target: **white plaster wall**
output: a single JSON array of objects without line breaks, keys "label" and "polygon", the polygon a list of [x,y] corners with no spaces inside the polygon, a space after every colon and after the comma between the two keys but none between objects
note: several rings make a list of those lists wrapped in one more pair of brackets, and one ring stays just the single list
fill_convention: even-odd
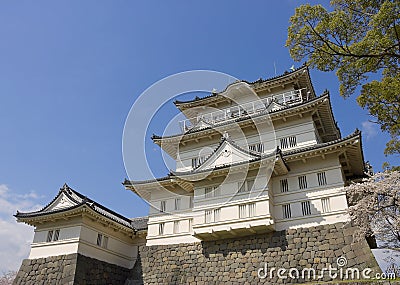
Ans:
[{"label": "white plaster wall", "polygon": [[[157,193],[152,194],[152,205],[156,206],[155,207],[151,207],[149,213],[150,216],[160,214],[161,202],[162,201],[166,201],[166,212],[171,212],[178,213],[180,212],[189,210],[191,196],[193,200],[193,194],[187,193],[184,195],[177,195],[174,193],[168,192],[170,193],[165,193],[165,195],[157,195]],[[176,211],[175,210],[175,201],[176,197],[181,199],[180,206],[180,210]]]},{"label": "white plaster wall", "polygon": [[[155,217],[149,222],[148,227],[147,241],[146,245],[171,244],[197,242],[199,241],[197,238],[193,237],[193,231],[190,227],[189,219],[192,219],[192,214],[188,214],[184,216],[177,216],[167,215]],[[164,234],[160,236],[159,233],[159,225],[162,221],[164,224]],[[179,220],[179,231],[176,233],[173,232],[174,228],[174,222]]]},{"label": "white plaster wall", "polygon": [[309,227],[328,224],[332,224],[340,222],[348,222],[350,219],[346,212],[347,211],[340,211],[336,212],[333,212],[329,214],[324,214],[321,216],[311,216],[307,218],[302,219],[302,218],[297,219],[289,220],[276,221],[275,228],[278,232],[279,231],[291,228]]},{"label": "white plaster wall", "polygon": [[[245,129],[243,134],[237,132],[232,130],[229,137],[236,142],[235,143],[244,148],[251,144],[262,142],[264,145],[266,153],[269,150],[275,150],[276,146],[280,146],[280,139],[291,136],[296,136],[297,146],[284,149],[287,150],[292,150],[317,144],[316,130],[311,116],[305,116],[302,118],[291,119],[284,122],[274,123],[274,129],[275,133],[271,133],[272,129],[266,124],[259,124],[256,130]],[[204,155],[208,156],[211,152],[215,150],[220,141],[220,137],[215,136],[211,139],[207,138],[199,141],[200,142],[189,142],[184,146],[181,145],[179,151],[179,161],[177,161],[176,168],[177,171],[185,171],[191,169],[192,159]]]},{"label": "white plaster wall", "polygon": [[46,242],[49,229],[55,231],[53,230],[60,229],[59,240],[71,239],[74,238],[79,238],[81,227],[79,226],[72,226],[66,227],[60,226],[62,227],[44,227],[39,229],[35,229],[34,240],[33,238],[33,243],[37,243]]},{"label": "white plaster wall", "polygon": [[[131,268],[133,266],[137,256],[137,245],[128,243],[118,239],[116,237],[93,228],[90,228],[86,226],[82,226],[80,239],[79,252],[80,253],[86,256],[98,259],[110,263],[119,265],[127,268]],[[97,237],[98,233],[100,233],[104,236],[108,236],[108,244],[107,249],[96,245]]]},{"label": "white plaster wall", "polygon": [[172,244],[189,243],[200,242],[201,240],[195,237],[191,234],[181,234],[179,235],[168,235],[162,236],[155,238],[149,237],[148,236],[146,245],[148,246],[157,245],[165,245]]},{"label": "white plaster wall", "polygon": [[[55,227],[55,225],[52,227],[46,227],[45,225],[35,230],[34,238],[31,247],[31,251],[29,257],[29,259],[39,258],[64,254],[68,254],[77,253],[78,251],[79,235],[80,235],[81,227],[77,225],[73,226]],[[59,240],[57,241],[46,242],[49,229],[55,231],[56,229],[60,230]]]},{"label": "white plaster wall", "polygon": [[28,258],[31,259],[41,258],[45,257],[76,253],[78,252],[79,238],[74,238],[72,239],[62,240],[54,242],[49,243],[43,242],[45,243],[31,243],[31,249],[30,254]]}]

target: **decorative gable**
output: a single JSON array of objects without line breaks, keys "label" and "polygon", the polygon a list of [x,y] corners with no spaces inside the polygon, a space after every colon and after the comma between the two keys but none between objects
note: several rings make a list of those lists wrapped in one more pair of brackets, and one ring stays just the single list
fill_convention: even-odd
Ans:
[{"label": "decorative gable", "polygon": [[201,171],[209,169],[213,169],[217,167],[239,163],[253,160],[261,156],[254,154],[239,147],[231,141],[224,137],[221,143],[217,149],[194,171]]},{"label": "decorative gable", "polygon": [[72,207],[77,205],[79,204],[69,198],[64,192],[60,192],[62,193],[50,204],[42,211],[54,211],[58,210]]},{"label": "decorative gable", "polygon": [[266,108],[267,112],[270,112],[278,110],[284,108],[285,106],[276,102],[277,101],[271,101],[271,102]]}]

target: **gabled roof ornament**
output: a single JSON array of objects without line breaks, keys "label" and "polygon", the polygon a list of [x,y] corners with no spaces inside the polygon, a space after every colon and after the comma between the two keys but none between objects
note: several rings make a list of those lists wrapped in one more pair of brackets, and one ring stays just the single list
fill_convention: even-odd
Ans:
[{"label": "gabled roof ornament", "polygon": [[64,184],[60,189],[60,191],[65,191],[69,192],[71,188],[66,184],[68,183],[64,183]]}]

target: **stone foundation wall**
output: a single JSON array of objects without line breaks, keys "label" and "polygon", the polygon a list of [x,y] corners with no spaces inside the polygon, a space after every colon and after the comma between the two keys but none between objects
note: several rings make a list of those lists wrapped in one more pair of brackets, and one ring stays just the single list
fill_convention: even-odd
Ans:
[{"label": "stone foundation wall", "polygon": [[141,269],[136,266],[131,270],[78,254],[70,254],[29,260],[25,259],[22,264],[15,280],[13,284],[20,285],[39,285],[44,284],[49,285],[53,284],[72,285],[109,284],[128,285],[141,284]]},{"label": "stone foundation wall", "polygon": [[129,269],[88,257],[79,254],[77,258],[77,264],[74,281],[73,285],[98,285],[102,284],[107,285],[115,284],[116,285],[120,285],[125,284],[126,281],[130,276],[131,271]]},{"label": "stone foundation wall", "polygon": [[23,260],[22,264],[18,272],[13,284],[29,285],[52,284],[65,284],[67,285],[74,284],[75,270],[77,262],[77,254],[71,254],[67,255],[55,256],[45,258],[33,259],[32,260],[28,259]]},{"label": "stone foundation wall", "polygon": [[[381,272],[366,241],[353,242],[353,234],[356,229],[342,223],[307,228],[295,229],[268,234],[256,235],[232,239],[186,244],[152,246],[148,247],[144,246],[140,247],[140,252],[144,283],[148,285],[169,284],[251,284],[302,283],[311,280],[298,278],[279,279],[276,273],[271,278],[259,279],[258,270],[266,265],[269,269],[273,267],[289,269],[296,268],[301,272],[303,268],[311,267],[319,271],[323,268],[333,267],[338,269],[337,258],[344,256],[348,263],[342,268],[358,268],[360,271],[365,268],[371,268],[374,273]],[[323,278],[317,281],[327,281],[332,280],[326,273]]]}]

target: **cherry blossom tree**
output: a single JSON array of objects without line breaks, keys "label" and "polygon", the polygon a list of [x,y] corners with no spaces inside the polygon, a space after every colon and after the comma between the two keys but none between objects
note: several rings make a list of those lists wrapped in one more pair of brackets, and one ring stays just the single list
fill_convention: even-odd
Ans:
[{"label": "cherry blossom tree", "polygon": [[352,184],[346,188],[350,206],[349,213],[353,224],[361,228],[357,236],[374,236],[385,245],[391,245],[400,246],[400,171],[386,171],[384,172],[379,172],[368,178],[364,179],[362,183],[356,183]]},{"label": "cherry blossom tree", "polygon": [[1,274],[0,277],[0,285],[9,285],[13,284],[13,282],[16,276],[17,272],[13,271],[9,271],[7,272],[3,272],[2,276]]}]

